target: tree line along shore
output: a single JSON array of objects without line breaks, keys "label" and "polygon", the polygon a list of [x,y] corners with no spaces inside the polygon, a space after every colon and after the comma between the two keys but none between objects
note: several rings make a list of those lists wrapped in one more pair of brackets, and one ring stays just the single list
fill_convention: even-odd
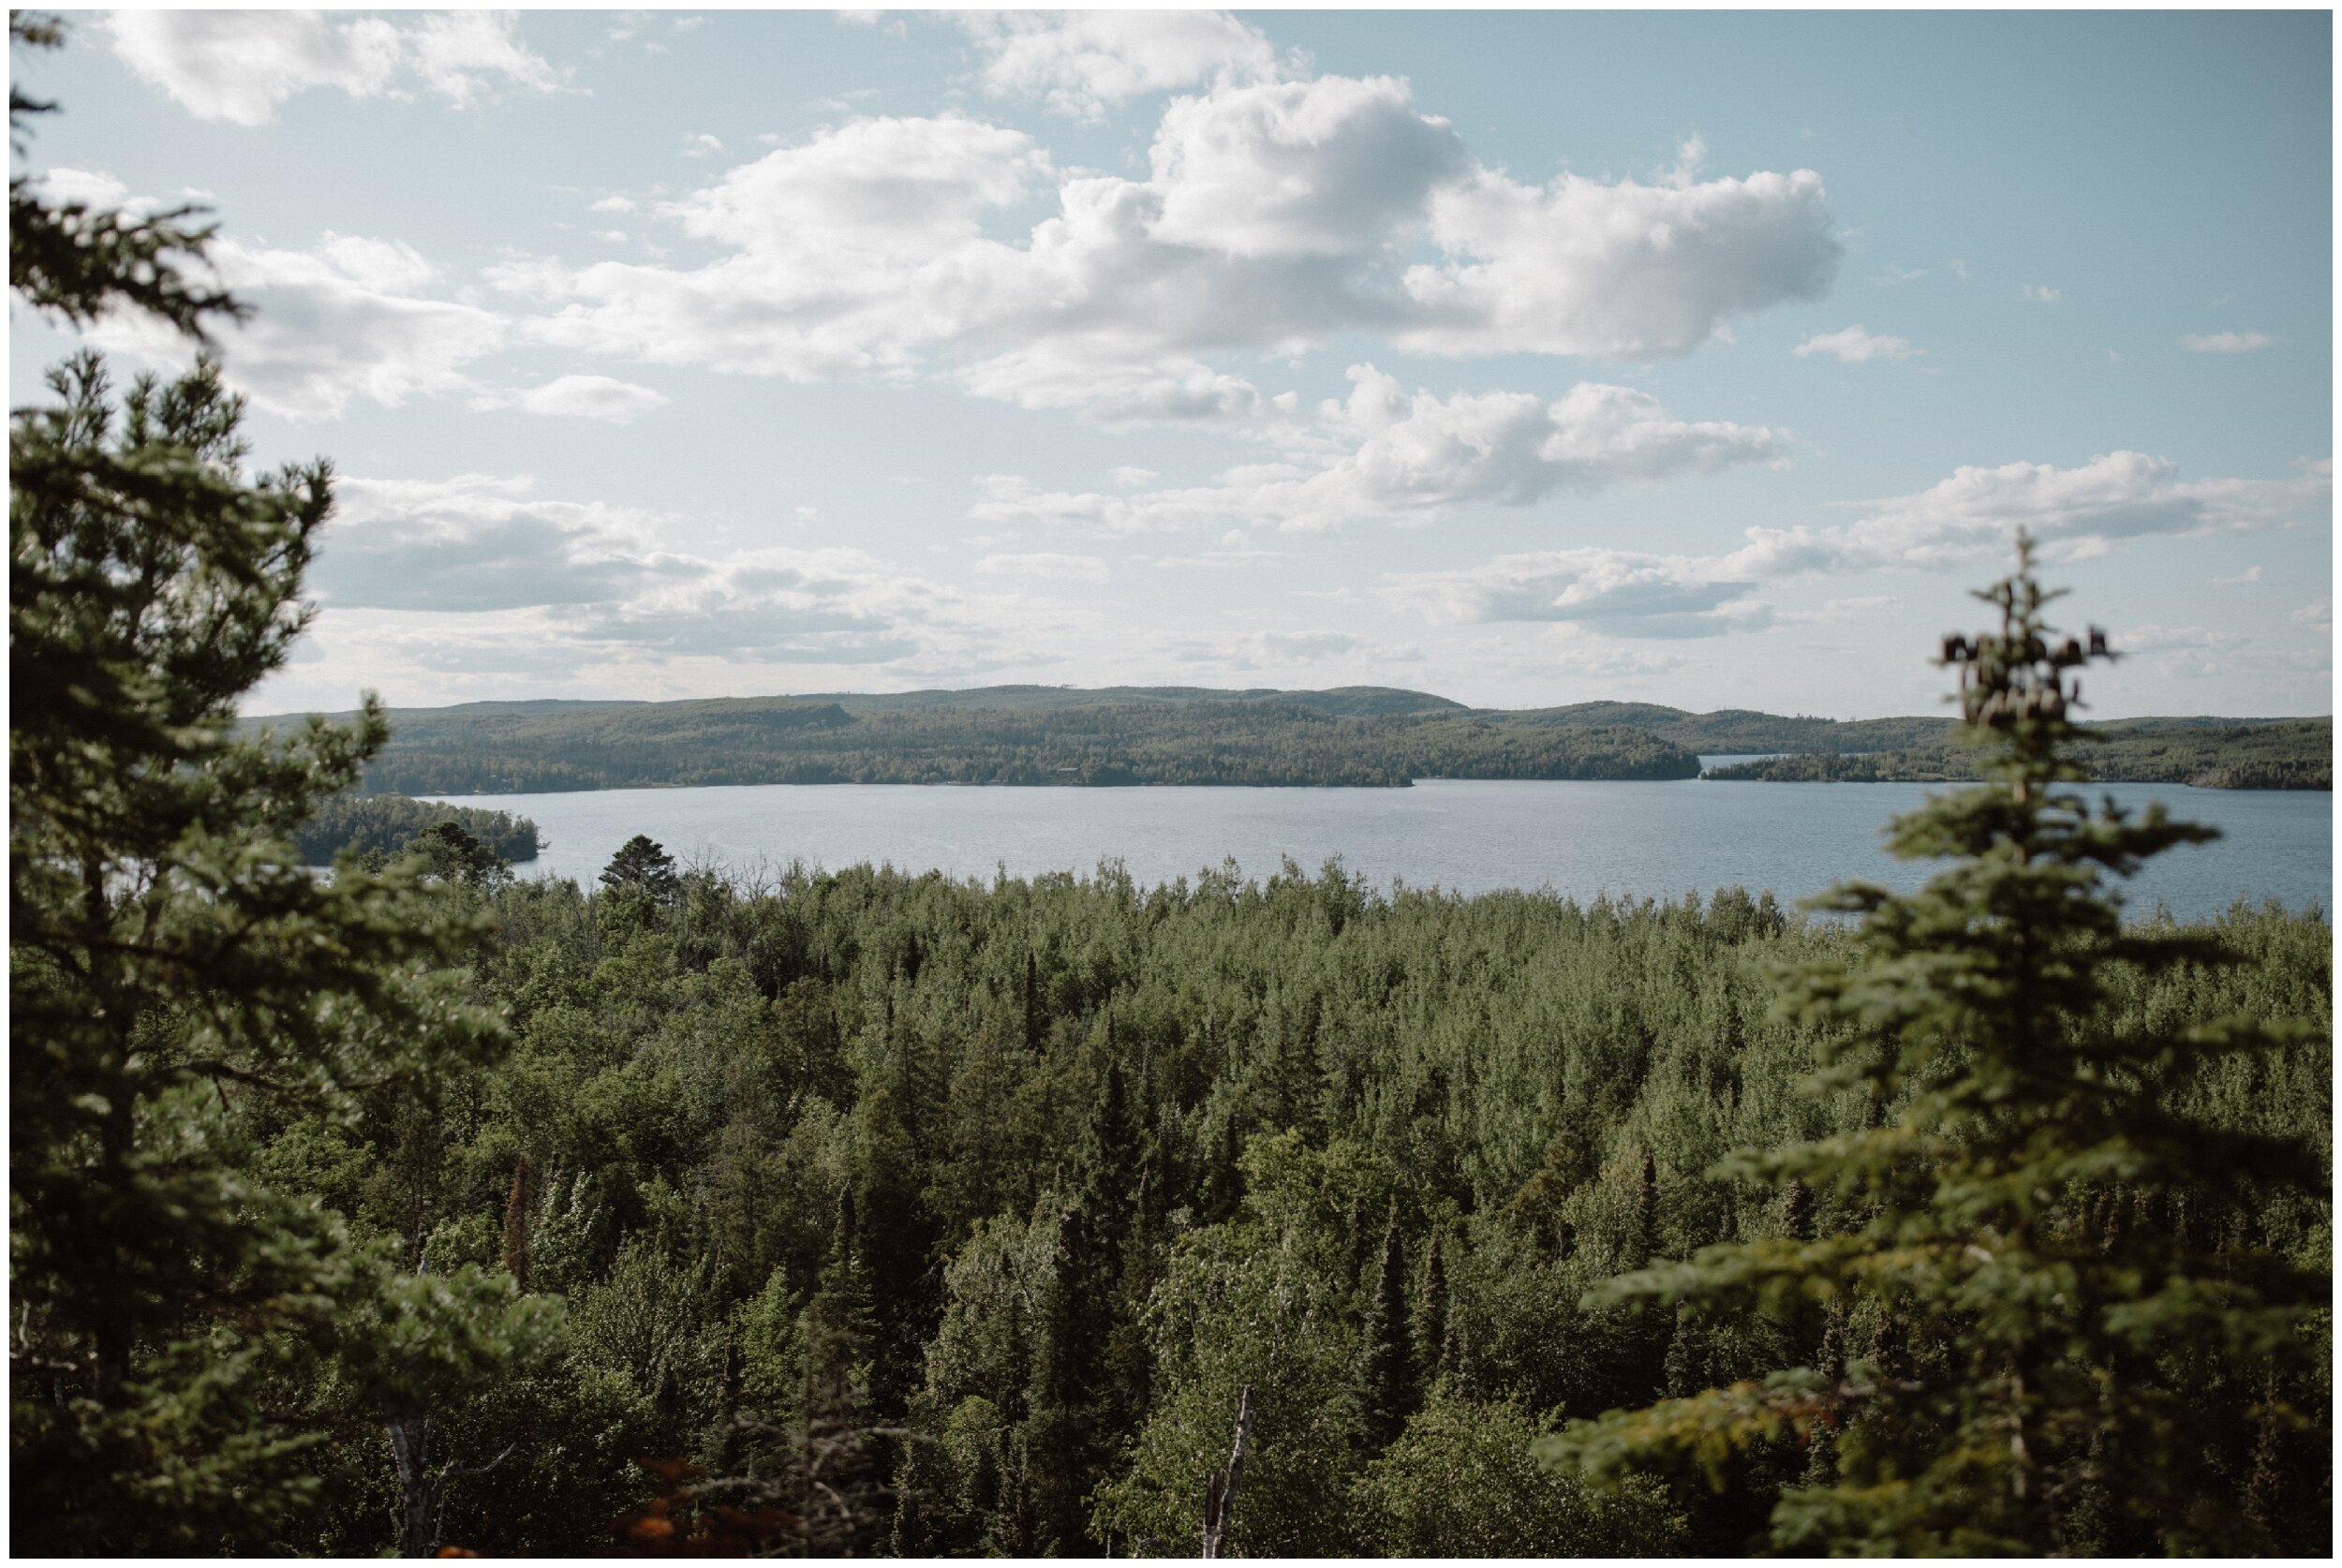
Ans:
[{"label": "tree line along shore", "polygon": [[[1653,705],[1599,703],[1540,710],[1469,709],[1442,698],[1386,688],[1231,692],[1185,688],[1084,689],[1006,687],[951,692],[645,703],[555,702],[491,703],[388,712],[392,740],[363,775],[365,791],[417,796],[704,785],[860,783],[1048,786],[1188,785],[1404,787],[1416,778],[1662,780],[1699,777],[1701,755],[1778,753],[1766,760],[1710,771],[1720,779],[1959,780],[1977,777],[1977,761],[1944,717],[1843,721],[1739,711],[1696,714]],[[2230,788],[2331,789],[2331,718],[2292,719],[2135,719],[2097,726],[2081,754],[2095,779]],[[289,726],[282,718],[246,720],[253,732]]]}]

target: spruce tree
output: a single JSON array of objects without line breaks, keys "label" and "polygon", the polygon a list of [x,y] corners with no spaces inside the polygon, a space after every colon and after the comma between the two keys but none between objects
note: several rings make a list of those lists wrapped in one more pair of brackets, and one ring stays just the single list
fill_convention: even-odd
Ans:
[{"label": "spruce tree", "polygon": [[2029,543],[2020,539],[2016,571],[1978,596],[1999,612],[1995,629],[1946,639],[1941,662],[1958,671],[1965,738],[1982,749],[1983,785],[1941,795],[1893,822],[1889,847],[1902,858],[1952,860],[1915,895],[1845,883],[1816,902],[1855,921],[1845,961],[1810,966],[1790,977],[1785,1007],[1818,1027],[1822,1090],[1862,1093],[1878,1111],[1859,1130],[1740,1161],[1740,1174],[1836,1197],[1815,1234],[1719,1247],[1613,1281],[1596,1299],[1681,1302],[1704,1314],[1824,1301],[1875,1325],[1870,1352],[1575,1425],[1545,1446],[1548,1458],[1613,1474],[1643,1465],[1698,1464],[1719,1478],[1731,1455],[1793,1434],[1832,1433],[1831,1461],[1783,1492],[1771,1516],[1772,1544],[1784,1549],[1959,1553],[2098,1551],[2131,1538],[2171,1551],[2230,1551],[2251,1543],[2246,1456],[2217,1453],[2193,1414],[2215,1383],[2257,1393],[2311,1352],[2305,1330],[2329,1293],[2328,1275],[2237,1240],[2159,1226],[2091,1224],[2093,1200],[2109,1188],[2244,1215],[2276,1193],[2322,1190],[2329,1174],[2304,1146],[2194,1119],[2178,1092],[2189,1069],[2216,1053],[2270,1051],[2286,1031],[2233,1019],[2183,1028],[2149,1019],[2116,1028],[2109,992],[2119,971],[2150,978],[2235,962],[2213,930],[2124,924],[2109,880],[2213,830],[2083,798],[2078,670],[2108,655],[2102,633],[2063,639],[2048,626]]},{"label": "spruce tree", "polygon": [[1054,1269],[1044,1312],[1023,1437],[1031,1466],[1029,1480],[1038,1549],[1063,1555],[1095,1552],[1088,1517],[1089,1495],[1106,1476],[1115,1454],[1118,1418],[1135,1419],[1130,1407],[1127,1339],[1135,1324],[1125,1285],[1126,1250],[1142,1154],[1119,1061],[1108,1058],[1078,1161],[1074,1191],[1058,1210]]},{"label": "spruce tree", "polygon": [[649,895],[654,901],[662,905],[673,904],[679,896],[681,884],[675,858],[645,835],[637,835],[620,848],[600,875],[600,884],[615,889],[635,887]]},{"label": "spruce tree", "polygon": [[1431,1378],[1452,1373],[1452,1344],[1449,1332],[1449,1290],[1442,1234],[1435,1229],[1428,1241],[1422,1292],[1417,1322],[1418,1362]]},{"label": "spruce tree", "polygon": [[1365,1325],[1361,1389],[1366,1435],[1371,1448],[1378,1452],[1396,1441],[1416,1406],[1416,1383],[1407,1304],[1404,1245],[1394,1206],[1385,1232],[1374,1297]]}]

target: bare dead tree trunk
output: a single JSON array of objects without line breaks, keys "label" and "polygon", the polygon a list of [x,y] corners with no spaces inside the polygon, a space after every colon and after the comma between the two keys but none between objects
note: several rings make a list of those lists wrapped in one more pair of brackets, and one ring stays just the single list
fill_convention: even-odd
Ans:
[{"label": "bare dead tree trunk", "polygon": [[399,1554],[405,1558],[434,1557],[439,1545],[434,1526],[440,1484],[428,1471],[431,1422],[427,1416],[389,1422],[387,1427],[400,1487],[400,1500],[396,1514]]},{"label": "bare dead tree trunk", "polygon": [[451,1479],[482,1476],[493,1471],[515,1451],[517,1444],[509,1444],[495,1458],[481,1466],[461,1467],[441,1463],[435,1472],[430,1463],[431,1418],[423,1415],[386,1423],[400,1484],[400,1502],[396,1512],[399,1555],[409,1558],[436,1558],[441,1545],[439,1536],[446,1485]]},{"label": "bare dead tree trunk", "polygon": [[1249,1383],[1240,1390],[1232,1456],[1227,1466],[1214,1473],[1208,1482],[1203,1536],[1203,1557],[1208,1560],[1220,1558],[1226,1534],[1232,1523],[1247,1442],[1254,1416],[1250,1401],[1251,1390]]}]

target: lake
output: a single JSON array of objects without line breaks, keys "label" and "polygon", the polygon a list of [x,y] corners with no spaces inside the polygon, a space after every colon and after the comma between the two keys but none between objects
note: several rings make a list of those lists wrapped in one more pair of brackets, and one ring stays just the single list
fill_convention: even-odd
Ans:
[{"label": "lake", "polygon": [[[1094,869],[1102,859],[1119,859],[1138,882],[1152,885],[1234,859],[1248,876],[1273,874],[1286,857],[1313,871],[1331,855],[1385,889],[1395,880],[1463,892],[1543,887],[1585,901],[1598,895],[1674,897],[1736,884],[1790,900],[1855,876],[1909,888],[1928,870],[1890,860],[1877,848],[1884,824],[1941,786],[1693,781],[1424,781],[1411,789],[1044,788],[874,785],[708,787],[460,797],[457,804],[514,811],[538,821],[548,847],[519,872],[591,880],[628,837],[645,833],[688,864],[845,866],[863,861],[961,879]],[[2160,798],[2175,816],[2220,827],[2220,842],[2170,851],[2131,884],[2128,907],[2145,913],[2159,900],[2183,918],[2209,917],[2238,898],[2332,908],[2332,795],[2322,792],[2201,791],[2178,785],[2097,786],[2127,807]]]}]

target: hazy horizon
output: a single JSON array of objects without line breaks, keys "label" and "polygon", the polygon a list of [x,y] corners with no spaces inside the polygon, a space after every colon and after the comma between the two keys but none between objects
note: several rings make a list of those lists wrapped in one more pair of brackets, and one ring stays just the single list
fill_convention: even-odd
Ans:
[{"label": "hazy horizon", "polygon": [[[220,274],[259,314],[221,341],[261,464],[332,456],[343,501],[310,581],[319,622],[253,705],[278,713],[498,701],[867,694],[1013,684],[1303,689],[1381,685],[1505,709],[1612,701],[1869,718],[1940,711],[1935,637],[1982,622],[1966,591],[2001,574],[2011,527],[2032,527],[2070,613],[2134,657],[2089,683],[2094,717],[2332,712],[2331,16],[2323,14],[765,13],[73,13],[67,48],[12,60],[20,83],[62,109],[33,126],[24,164],[56,199],[211,206]],[[21,407],[77,334],[19,312],[10,393]],[[180,362],[167,334],[115,321],[88,334],[131,365]]]}]

